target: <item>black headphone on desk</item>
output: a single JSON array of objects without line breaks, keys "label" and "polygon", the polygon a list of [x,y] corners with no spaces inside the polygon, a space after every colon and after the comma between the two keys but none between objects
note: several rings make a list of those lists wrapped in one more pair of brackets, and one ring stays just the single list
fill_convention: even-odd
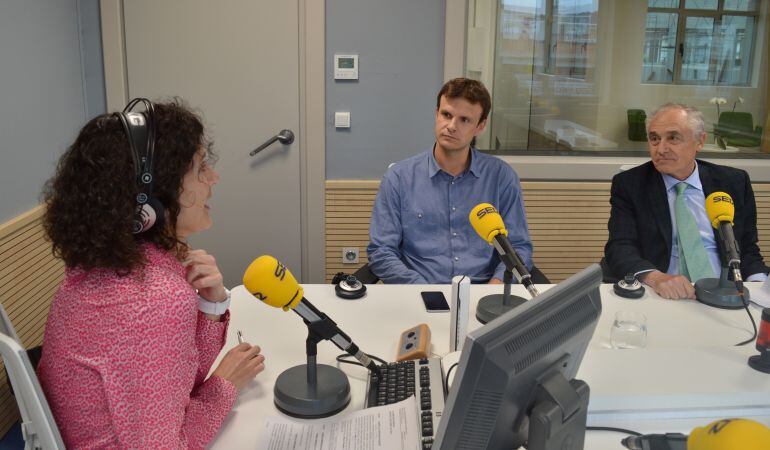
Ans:
[{"label": "black headphone on desk", "polygon": [[335,294],[339,297],[345,299],[355,299],[362,298],[366,293],[366,286],[353,275],[349,275],[339,271],[333,278],[331,283],[335,285]]},{"label": "black headphone on desk", "polygon": [[[127,136],[136,172],[136,179],[140,190],[136,198],[136,205],[132,221],[132,230],[134,234],[145,232],[154,226],[162,226],[164,219],[164,207],[153,195],[153,165],[156,124],[153,104],[147,98],[135,98],[129,102],[123,111],[115,114],[120,120]],[[132,112],[133,108],[141,102],[145,108],[145,112]]]},{"label": "black headphone on desk", "polygon": [[625,277],[614,284],[613,287],[614,292],[619,296],[624,298],[637,299],[642,297],[645,293],[645,289],[639,281],[638,281],[633,273],[628,273]]}]

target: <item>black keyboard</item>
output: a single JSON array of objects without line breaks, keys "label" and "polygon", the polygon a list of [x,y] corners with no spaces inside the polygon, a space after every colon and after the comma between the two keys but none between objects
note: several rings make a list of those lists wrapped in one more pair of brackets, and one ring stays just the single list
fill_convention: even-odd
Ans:
[{"label": "black keyboard", "polygon": [[417,396],[420,412],[420,430],[423,450],[431,449],[435,432],[444,407],[444,393],[440,358],[429,358],[416,361],[412,360],[399,362],[395,362],[379,366],[382,374],[382,379],[370,372],[367,389],[366,407],[380,406],[399,402],[413,395]]}]

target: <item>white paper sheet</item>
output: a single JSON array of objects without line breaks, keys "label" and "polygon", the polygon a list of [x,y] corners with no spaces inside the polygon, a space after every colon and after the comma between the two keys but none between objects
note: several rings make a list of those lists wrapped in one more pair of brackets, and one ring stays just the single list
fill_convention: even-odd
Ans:
[{"label": "white paper sheet", "polygon": [[770,277],[757,289],[751,289],[750,294],[751,300],[765,308],[770,307]]},{"label": "white paper sheet", "polygon": [[311,420],[292,419],[280,416],[270,417],[265,420],[265,429],[261,436],[258,449],[263,450],[417,450],[421,448],[418,429],[419,419],[416,399],[413,397],[391,405],[370,408],[355,412],[345,416]]}]

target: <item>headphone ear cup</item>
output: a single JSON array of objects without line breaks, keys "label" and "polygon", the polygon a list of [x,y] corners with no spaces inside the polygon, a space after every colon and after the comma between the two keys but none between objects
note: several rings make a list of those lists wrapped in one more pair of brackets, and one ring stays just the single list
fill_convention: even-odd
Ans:
[{"label": "headphone ear cup", "polygon": [[142,233],[147,231],[154,226],[162,227],[165,221],[164,207],[156,198],[150,197],[147,202],[136,207],[133,222],[133,233],[136,234]]}]

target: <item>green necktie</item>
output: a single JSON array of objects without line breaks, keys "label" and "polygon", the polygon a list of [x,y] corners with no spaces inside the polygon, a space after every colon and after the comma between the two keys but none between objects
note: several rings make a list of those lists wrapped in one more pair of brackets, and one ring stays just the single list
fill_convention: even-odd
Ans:
[{"label": "green necktie", "polygon": [[678,236],[678,242],[680,269],[680,274],[685,276],[693,282],[705,278],[715,278],[707,253],[699,232],[694,215],[686,204],[684,192],[689,186],[686,182],[681,182],[676,185],[675,214]]}]

